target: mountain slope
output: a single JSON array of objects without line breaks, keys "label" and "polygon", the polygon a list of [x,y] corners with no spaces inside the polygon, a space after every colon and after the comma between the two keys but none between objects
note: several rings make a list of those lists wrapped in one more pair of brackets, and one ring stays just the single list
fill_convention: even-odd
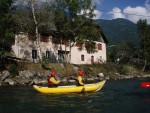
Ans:
[{"label": "mountain slope", "polygon": [[96,23],[100,26],[106,37],[109,43],[109,45],[117,44],[123,41],[124,41],[135,44],[136,45],[138,44],[139,40],[137,32],[137,25],[130,21],[125,19],[120,19],[108,20],[98,19],[100,20],[95,20]]}]

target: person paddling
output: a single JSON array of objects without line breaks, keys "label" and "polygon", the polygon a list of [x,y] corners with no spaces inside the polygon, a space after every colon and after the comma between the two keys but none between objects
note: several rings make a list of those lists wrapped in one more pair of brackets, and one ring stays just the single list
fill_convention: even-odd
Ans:
[{"label": "person paddling", "polygon": [[48,77],[47,81],[48,79],[48,86],[51,87],[57,87],[60,82],[59,80],[56,80],[56,76],[55,78],[56,73],[57,72],[53,71],[50,73],[50,77]]},{"label": "person paddling", "polygon": [[78,79],[78,83],[81,87],[82,86],[84,85],[83,80],[83,73],[84,72],[80,71],[78,73],[77,81]]}]

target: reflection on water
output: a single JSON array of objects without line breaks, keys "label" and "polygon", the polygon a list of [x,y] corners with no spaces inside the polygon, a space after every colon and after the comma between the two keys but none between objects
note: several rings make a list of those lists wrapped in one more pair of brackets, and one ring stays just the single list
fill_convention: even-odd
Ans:
[{"label": "reflection on water", "polygon": [[54,95],[55,94],[51,95],[37,94],[35,98],[39,98],[38,99],[36,102],[38,103],[38,101],[42,103],[45,107],[50,107],[52,111],[53,110],[59,112],[60,112],[60,108],[62,112],[74,112],[79,113],[77,112],[91,111],[89,110],[93,108],[93,105],[90,103],[94,103],[95,99],[93,98],[97,98],[97,93],[87,93],[83,94],[70,94]]},{"label": "reflection on water", "polygon": [[80,93],[74,94],[76,93],[68,94],[44,94],[36,92],[32,87],[20,87],[0,88],[0,113],[53,113],[51,112],[58,113],[142,113],[150,113],[150,108],[149,110],[150,102],[150,89],[142,89],[140,88],[140,84],[141,80],[122,80],[118,81],[107,81],[103,89],[98,92],[88,93]]}]

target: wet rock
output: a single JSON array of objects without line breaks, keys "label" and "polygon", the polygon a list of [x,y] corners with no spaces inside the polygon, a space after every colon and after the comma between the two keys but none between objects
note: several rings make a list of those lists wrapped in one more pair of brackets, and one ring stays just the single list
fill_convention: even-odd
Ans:
[{"label": "wet rock", "polygon": [[34,78],[33,81],[33,83],[37,84],[41,82],[40,81],[38,78]]},{"label": "wet rock", "polygon": [[43,75],[45,75],[38,72],[37,75],[38,78],[43,78]]},{"label": "wet rock", "polygon": [[12,79],[5,79],[4,81],[5,83],[9,83],[9,85],[14,86],[15,85],[15,81]]},{"label": "wet rock", "polygon": [[47,79],[42,79],[41,82],[41,84],[47,84]]},{"label": "wet rock", "polygon": [[74,66],[73,69],[76,73],[77,72],[79,68],[76,66]]},{"label": "wet rock", "polygon": [[2,80],[0,81],[3,81],[10,76],[10,73],[7,71],[3,71],[0,79]]},{"label": "wet rock", "polygon": [[25,85],[29,83],[31,79],[28,79],[22,76],[17,76],[14,78],[13,79],[16,83],[16,85]]},{"label": "wet rock", "polygon": [[25,84],[29,84],[32,80],[28,78],[29,79],[25,78],[27,79],[23,79],[22,78],[21,83]]},{"label": "wet rock", "polygon": [[1,85],[2,86],[10,86],[8,82],[3,82],[2,80]]},{"label": "wet rock", "polygon": [[94,81],[95,79],[96,81],[101,79],[97,78],[99,77],[94,77]]},{"label": "wet rock", "polygon": [[129,79],[134,78],[134,76],[124,76],[124,79]]},{"label": "wet rock", "polygon": [[34,75],[32,76],[37,76],[37,71],[32,71],[30,72]]},{"label": "wet rock", "polygon": [[27,85],[31,86],[35,83],[32,81]]},{"label": "wet rock", "polygon": [[144,75],[141,77],[146,77],[144,78],[149,77],[150,77],[150,75]]},{"label": "wet rock", "polygon": [[61,82],[66,83],[68,82],[66,77],[62,79]]},{"label": "wet rock", "polygon": [[40,77],[38,77],[38,78],[47,80],[47,76],[43,74],[42,73]]},{"label": "wet rock", "polygon": [[25,69],[24,71],[20,71],[19,74],[19,76],[25,76],[27,72]]},{"label": "wet rock", "polygon": [[88,78],[85,80],[90,81],[94,81],[94,78]]},{"label": "wet rock", "polygon": [[77,78],[77,76],[72,76],[74,75],[70,76],[71,79],[76,80]]},{"label": "wet rock", "polygon": [[102,73],[99,73],[98,72],[97,77],[101,78],[104,78],[104,74]]},{"label": "wet rock", "polygon": [[69,83],[75,83],[77,81],[75,80],[68,80]]},{"label": "wet rock", "polygon": [[28,70],[27,73],[27,77],[30,78],[34,78],[34,74]]},{"label": "wet rock", "polygon": [[32,82],[35,84],[47,84],[47,79],[35,78],[34,78]]},{"label": "wet rock", "polygon": [[108,80],[111,78],[108,76],[106,76],[105,79]]},{"label": "wet rock", "polygon": [[26,71],[20,71],[19,74],[20,76],[24,76],[26,78],[34,78],[33,72],[32,74],[29,70],[24,70]]},{"label": "wet rock", "polygon": [[64,68],[64,64],[61,63],[60,65],[63,69]]}]

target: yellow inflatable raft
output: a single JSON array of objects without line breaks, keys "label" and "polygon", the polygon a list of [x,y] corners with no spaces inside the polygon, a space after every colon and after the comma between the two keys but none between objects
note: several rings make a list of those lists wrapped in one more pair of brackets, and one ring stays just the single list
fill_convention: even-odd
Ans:
[{"label": "yellow inflatable raft", "polygon": [[97,83],[90,84],[86,84],[83,86],[70,85],[68,86],[60,86],[52,88],[48,87],[44,87],[35,85],[33,85],[33,88],[39,92],[44,93],[53,93],[51,94],[58,93],[73,93],[88,92],[95,92],[100,90],[104,85],[106,81],[107,80],[102,80],[104,81],[101,81]]}]

